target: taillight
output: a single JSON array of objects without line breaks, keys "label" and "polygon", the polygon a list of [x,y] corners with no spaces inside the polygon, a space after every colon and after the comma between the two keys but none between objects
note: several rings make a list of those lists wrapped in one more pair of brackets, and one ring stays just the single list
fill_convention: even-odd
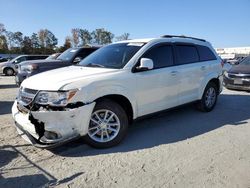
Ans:
[{"label": "taillight", "polygon": [[224,60],[221,60],[221,65],[223,69],[225,63]]}]

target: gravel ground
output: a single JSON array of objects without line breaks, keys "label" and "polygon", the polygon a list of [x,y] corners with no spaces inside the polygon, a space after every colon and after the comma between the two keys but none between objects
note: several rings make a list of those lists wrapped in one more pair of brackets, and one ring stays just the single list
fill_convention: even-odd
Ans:
[{"label": "gravel ground", "polygon": [[94,149],[88,146],[80,139],[52,150],[44,150],[33,147],[17,135],[11,115],[11,107],[18,90],[15,86],[13,77],[0,76],[0,187],[77,187],[183,187],[250,187],[250,114],[249,110],[250,102],[250,93],[224,90],[219,98],[216,108],[211,113],[202,113],[195,110],[192,105],[166,112],[153,117],[136,122],[130,127],[128,135],[122,144],[113,148],[101,150]]}]

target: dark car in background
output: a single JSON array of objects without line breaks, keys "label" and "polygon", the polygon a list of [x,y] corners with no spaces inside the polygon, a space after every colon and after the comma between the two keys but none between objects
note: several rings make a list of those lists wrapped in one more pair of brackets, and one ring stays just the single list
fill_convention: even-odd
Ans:
[{"label": "dark car in background", "polygon": [[248,56],[248,57],[241,61],[240,64],[232,66],[232,67],[229,71],[224,73],[223,82],[224,80],[224,85],[227,89],[236,90],[241,90],[250,91],[250,56]]},{"label": "dark car in background", "polygon": [[18,65],[18,71],[16,75],[16,84],[19,85],[21,84],[23,80],[29,77],[42,72],[54,69],[73,65],[78,63],[83,59],[93,52],[99,48],[98,46],[85,46],[87,47],[83,47],[71,48],[65,51],[55,59],[53,60],[49,59],[51,60],[46,59],[46,60],[26,61]]},{"label": "dark car in background", "polygon": [[8,76],[10,76],[14,75],[16,71],[15,70],[15,66],[24,61],[31,60],[33,60],[44,59],[48,57],[48,55],[21,55],[9,61],[0,63],[0,73],[2,73]]}]

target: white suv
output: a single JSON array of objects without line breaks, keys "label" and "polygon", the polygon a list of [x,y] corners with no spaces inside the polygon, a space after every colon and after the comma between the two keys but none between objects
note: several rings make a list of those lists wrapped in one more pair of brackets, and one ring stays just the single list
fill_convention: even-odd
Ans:
[{"label": "white suv", "polygon": [[39,147],[52,147],[73,139],[83,136],[87,143],[93,147],[104,148],[113,146],[121,142],[127,133],[129,124],[139,117],[157,112],[191,102],[196,102],[199,109],[206,112],[211,111],[215,106],[218,94],[222,91],[221,77],[222,71],[221,61],[212,46],[206,40],[189,37],[167,35],[159,38],[122,41],[101,48],[82,61],[77,65],[45,72],[29,78],[22,83],[18,96],[12,108],[12,112],[18,132],[33,144]]}]

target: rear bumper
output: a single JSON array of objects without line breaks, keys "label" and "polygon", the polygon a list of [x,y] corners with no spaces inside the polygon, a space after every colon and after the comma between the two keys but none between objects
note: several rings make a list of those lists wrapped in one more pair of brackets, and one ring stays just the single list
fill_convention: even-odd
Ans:
[{"label": "rear bumper", "polygon": [[[17,105],[16,100],[12,108],[12,113],[18,133],[27,141],[37,147],[44,148],[50,148],[55,147],[64,143],[80,137],[87,134],[90,117],[95,104],[94,102],[77,108],[63,111],[29,111],[26,113],[19,111]],[[52,133],[58,135],[55,137],[48,137],[46,133]]]}]

